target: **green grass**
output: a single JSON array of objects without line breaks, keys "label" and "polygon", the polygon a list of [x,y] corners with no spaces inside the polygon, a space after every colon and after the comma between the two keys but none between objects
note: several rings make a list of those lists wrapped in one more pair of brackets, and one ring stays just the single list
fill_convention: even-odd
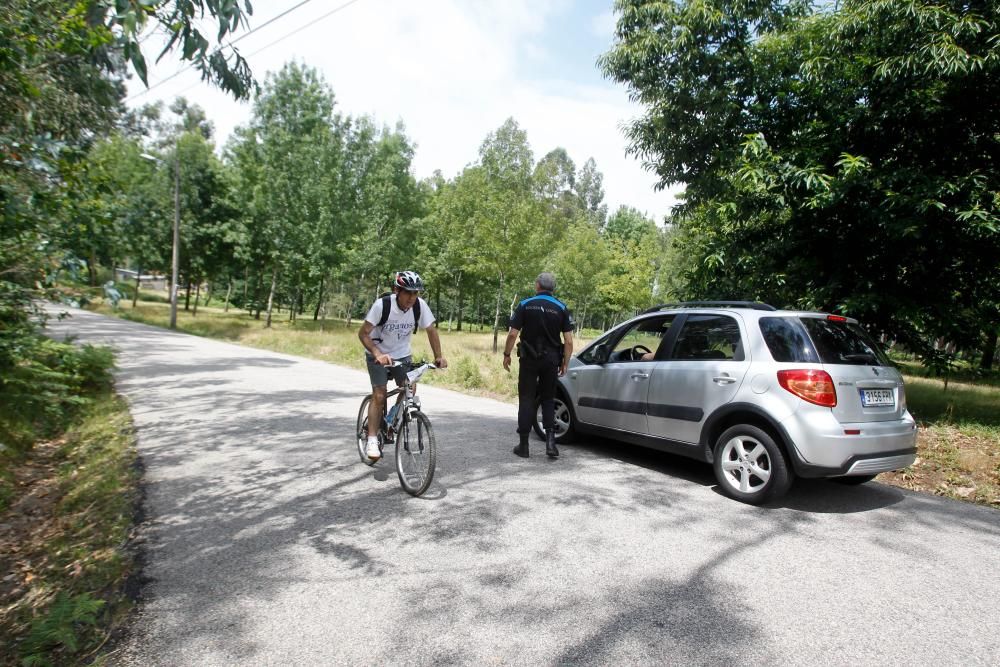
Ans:
[{"label": "green grass", "polygon": [[993,431],[1000,431],[1000,389],[992,385],[974,384],[963,382],[949,382],[946,390],[942,380],[913,376],[907,376],[905,380],[908,406],[911,412],[920,422],[933,424],[938,423],[954,424],[960,427],[978,428]]},{"label": "green grass", "polygon": [[[198,315],[179,307],[177,320],[178,330],[201,336],[235,342],[250,346],[303,357],[318,359],[360,369],[365,369],[362,346],[356,336],[361,320],[353,320],[350,326],[342,320],[313,321],[309,315],[290,323],[286,312],[273,316],[271,329],[264,328],[264,319],[255,320],[247,312],[231,309],[227,314],[220,308],[199,308]],[[421,382],[511,401],[517,397],[516,374],[503,371],[501,354],[492,352],[492,331],[448,331],[443,327],[439,332],[442,342],[443,353],[449,362],[449,368],[443,372],[425,375]],[[116,313],[100,300],[89,307],[98,312],[117,315],[130,320],[166,327],[169,321],[168,304],[140,301],[135,309],[123,301]],[[419,333],[414,337],[413,354],[416,359],[432,359],[431,351],[426,335]],[[501,351],[506,334],[504,330],[498,334],[498,346]],[[576,345],[578,349],[585,344],[578,339]]]},{"label": "green grass", "polygon": [[[25,462],[32,483],[29,488],[47,490],[38,496],[30,521],[18,513],[17,501],[2,521],[12,525],[22,521],[15,574],[20,579],[13,589],[6,589],[0,616],[0,630],[5,648],[2,664],[83,664],[92,659],[112,628],[120,624],[131,605],[122,592],[133,561],[123,549],[131,529],[137,481],[133,431],[125,402],[107,390],[85,406],[63,438],[53,443],[38,443]],[[40,468],[48,472],[40,476]]]}]

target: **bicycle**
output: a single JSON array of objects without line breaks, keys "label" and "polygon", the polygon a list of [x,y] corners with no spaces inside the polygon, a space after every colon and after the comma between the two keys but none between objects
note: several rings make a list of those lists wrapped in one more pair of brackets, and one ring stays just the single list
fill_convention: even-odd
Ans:
[{"label": "bicycle", "polygon": [[[386,407],[390,402],[391,397],[403,395],[387,418],[383,419],[377,434],[379,450],[382,454],[388,435],[393,434],[395,441],[395,465],[401,486],[411,495],[420,497],[430,485],[434,474],[436,462],[436,444],[430,420],[420,409],[420,399],[413,393],[412,386],[426,371],[438,368],[432,363],[412,364],[407,372],[405,365],[397,362],[387,367],[398,384],[397,388],[386,394]],[[373,395],[369,394],[362,401],[357,420],[357,444],[360,457],[363,463],[372,467],[379,460],[370,459],[366,453],[368,430],[368,408]]]}]

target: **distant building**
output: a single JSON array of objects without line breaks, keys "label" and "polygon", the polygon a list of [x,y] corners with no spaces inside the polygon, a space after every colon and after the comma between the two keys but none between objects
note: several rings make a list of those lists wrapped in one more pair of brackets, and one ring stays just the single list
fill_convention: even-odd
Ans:
[{"label": "distant building", "polygon": [[[153,274],[141,274],[139,278],[141,288],[152,290],[167,291],[167,277]],[[116,268],[116,279],[119,281],[134,284],[136,277],[136,271],[120,268]]]}]

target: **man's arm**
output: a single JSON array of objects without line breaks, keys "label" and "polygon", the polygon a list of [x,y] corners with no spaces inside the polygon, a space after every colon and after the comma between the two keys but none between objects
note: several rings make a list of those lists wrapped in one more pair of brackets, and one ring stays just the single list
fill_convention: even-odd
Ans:
[{"label": "man's arm", "polygon": [[426,329],[427,336],[435,359],[435,365],[441,368],[447,368],[447,361],[442,354],[439,335],[436,327],[432,325]]},{"label": "man's arm", "polygon": [[374,327],[373,324],[365,320],[360,328],[358,332],[358,337],[367,352],[375,358],[376,362],[382,365],[390,365],[393,359],[388,355],[380,352],[371,338],[370,334]]},{"label": "man's arm", "polygon": [[511,354],[520,331],[521,330],[511,327],[504,345],[503,368],[509,372],[511,361]]},{"label": "man's arm", "polygon": [[562,362],[559,371],[559,375],[561,376],[565,375],[571,357],[573,352],[573,338],[572,331],[563,332],[564,345]]}]

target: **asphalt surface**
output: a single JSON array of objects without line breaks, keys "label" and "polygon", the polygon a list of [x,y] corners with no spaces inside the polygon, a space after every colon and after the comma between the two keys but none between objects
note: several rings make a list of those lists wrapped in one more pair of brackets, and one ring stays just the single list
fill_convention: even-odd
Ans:
[{"label": "asphalt surface", "polygon": [[1000,665],[1000,512],[875,483],[851,488],[828,482],[798,482],[781,502],[761,508],[738,504],[719,494],[708,465],[597,439],[564,448],[557,462],[546,459],[542,442],[533,439],[530,460],[513,457],[516,406],[425,386],[420,391],[440,446],[436,482],[421,500],[403,493],[389,459],[372,469],[360,463],[353,435],[359,402],[369,388],[366,373],[333,365],[199,338],[74,310],[71,318],[49,324],[54,335],[113,345],[118,351],[117,387],[130,403],[145,471],[146,519],[140,530],[147,582],[130,632],[111,657],[115,665],[362,665],[963,664]]}]

